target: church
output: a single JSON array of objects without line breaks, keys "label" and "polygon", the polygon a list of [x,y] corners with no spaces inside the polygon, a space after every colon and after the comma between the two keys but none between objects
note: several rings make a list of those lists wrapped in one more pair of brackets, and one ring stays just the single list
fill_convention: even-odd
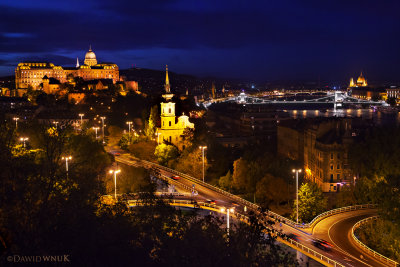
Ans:
[{"label": "church", "polygon": [[15,75],[16,89],[27,89],[29,85],[34,89],[39,90],[42,84],[46,83],[46,79],[56,79],[60,83],[66,83],[70,77],[80,77],[86,80],[105,79],[109,79],[113,81],[113,83],[119,81],[119,70],[117,65],[113,63],[98,63],[96,56],[90,47],[88,52],[85,55],[84,64],[80,66],[78,58],[75,67],[67,67],[57,66],[52,63],[46,62],[25,62],[19,63],[15,71]]},{"label": "church", "polygon": [[182,137],[183,133],[186,128],[194,129],[194,124],[189,122],[189,117],[183,114],[176,119],[175,110],[175,103],[171,101],[174,95],[171,93],[169,80],[168,73],[168,66],[166,66],[166,79],[164,87],[165,87],[165,92],[162,96],[166,101],[161,103],[161,127],[157,129],[157,133],[162,140],[166,141],[173,144],[179,148],[177,149],[183,150],[184,148],[182,144]]}]

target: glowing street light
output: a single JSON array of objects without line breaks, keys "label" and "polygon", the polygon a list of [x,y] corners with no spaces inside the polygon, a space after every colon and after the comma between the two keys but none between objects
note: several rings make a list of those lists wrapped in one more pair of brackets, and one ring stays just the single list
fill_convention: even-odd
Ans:
[{"label": "glowing street light", "polygon": [[104,138],[104,129],[105,125],[104,124],[104,120],[107,118],[103,116],[104,117],[100,117],[100,118],[102,121],[102,131],[103,145],[105,143]]},{"label": "glowing street light", "polygon": [[114,194],[115,198],[115,200],[117,200],[116,181],[116,175],[122,171],[119,169],[117,170],[110,170],[109,172],[110,174],[114,174],[114,178],[115,190]]},{"label": "glowing street light", "polygon": [[15,120],[16,126],[17,129],[19,117],[14,117],[13,120]]},{"label": "glowing street light", "polygon": [[26,145],[26,141],[30,139],[26,137],[22,137],[21,136],[20,141],[23,142],[23,146],[25,149]]},{"label": "glowing street light", "polygon": [[205,149],[207,149],[207,146],[199,146],[199,149],[203,150],[202,151],[202,155],[203,171],[203,183],[205,180],[205,168],[204,153]]},{"label": "glowing street light", "polygon": [[300,169],[293,169],[292,172],[295,173],[296,173],[296,199],[297,209],[296,213],[297,221],[296,219],[297,224],[299,223],[298,218],[298,214],[299,208],[298,210],[299,205],[298,200],[298,174],[301,173],[302,170]]},{"label": "glowing street light", "polygon": [[68,161],[72,159],[72,156],[65,156],[67,157],[62,157],[62,160],[65,160],[66,164],[66,169],[67,179],[68,177]]},{"label": "glowing street light", "polygon": [[60,122],[56,121],[53,121],[53,122],[56,126],[57,129],[58,127],[58,123]]},{"label": "glowing street light", "polygon": [[81,126],[82,127],[83,122],[83,118],[84,114],[82,113],[79,114],[80,118],[80,120],[81,124],[80,122]]},{"label": "glowing street light", "polygon": [[96,139],[95,137],[96,141],[98,139],[97,132],[99,129],[99,127],[92,127],[93,130],[95,130],[95,135]]},{"label": "glowing street light", "polygon": [[227,233],[229,236],[230,220],[230,213],[234,213],[234,208],[223,208],[225,207],[221,208],[220,210],[223,214],[223,212],[226,212],[227,216]]}]

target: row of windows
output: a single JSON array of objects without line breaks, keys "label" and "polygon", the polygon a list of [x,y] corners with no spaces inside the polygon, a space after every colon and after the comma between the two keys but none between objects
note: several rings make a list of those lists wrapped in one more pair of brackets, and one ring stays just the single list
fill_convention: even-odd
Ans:
[{"label": "row of windows", "polygon": [[[334,176],[333,174],[330,174],[330,181],[332,184]],[[337,181],[341,180],[340,179],[340,174],[337,174]]]}]

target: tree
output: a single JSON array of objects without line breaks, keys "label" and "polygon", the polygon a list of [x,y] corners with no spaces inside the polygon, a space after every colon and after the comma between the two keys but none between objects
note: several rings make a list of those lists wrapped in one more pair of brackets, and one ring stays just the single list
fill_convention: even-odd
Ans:
[{"label": "tree", "polygon": [[169,163],[169,161],[178,157],[179,153],[178,154],[178,150],[175,146],[171,145],[168,145],[163,143],[157,146],[154,154],[157,158],[158,163],[165,166]]},{"label": "tree", "polygon": [[229,170],[225,176],[220,177],[218,184],[221,188],[230,192],[232,188],[233,179],[232,178],[232,174],[230,170]]},{"label": "tree", "polygon": [[155,104],[152,108],[151,106],[150,115],[148,120],[146,123],[145,128],[145,132],[146,136],[150,139],[154,137],[156,128],[156,124],[158,116],[158,108]]},{"label": "tree", "polygon": [[[203,167],[203,163],[202,152],[200,149],[196,149],[190,150],[191,149],[186,149],[177,160],[175,164],[175,168],[180,171],[187,174],[200,179],[202,177]],[[204,170],[206,174],[209,165],[208,164],[207,158],[205,155],[204,160]]]},{"label": "tree", "polygon": [[273,176],[267,173],[257,184],[256,196],[259,203],[265,208],[269,209],[269,205],[272,204],[278,205],[282,202],[287,201],[289,197],[289,192],[287,183],[281,178]]},{"label": "tree", "polygon": [[[309,183],[303,183],[299,189],[298,193],[299,195],[299,223],[305,222],[306,223],[311,221],[315,217],[326,210],[327,204],[327,199],[323,195],[323,193],[319,186],[315,183],[307,182]],[[298,202],[294,201],[293,210],[291,217],[294,220],[296,220],[297,208],[297,203]]]},{"label": "tree", "polygon": [[118,143],[118,145],[123,149],[128,151],[129,145],[134,144],[139,142],[139,136],[135,135],[132,133],[130,134],[123,134],[121,138]]},{"label": "tree", "polygon": [[247,193],[250,193],[255,195],[257,182],[262,178],[265,172],[264,166],[260,164],[256,161],[250,161],[240,158],[234,162],[233,167],[234,165],[233,180],[233,184],[236,189],[241,190]]}]

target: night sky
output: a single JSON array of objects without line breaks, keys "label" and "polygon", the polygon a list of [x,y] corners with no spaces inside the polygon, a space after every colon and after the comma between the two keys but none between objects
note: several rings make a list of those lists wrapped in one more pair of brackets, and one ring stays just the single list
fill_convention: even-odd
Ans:
[{"label": "night sky", "polygon": [[251,79],[255,81],[298,80],[322,80],[334,82],[348,81],[350,77],[357,76],[362,69],[368,81],[400,81],[400,1],[344,0],[278,0],[274,1],[178,0],[71,0],[65,1],[47,0],[1,0],[0,7],[0,75],[12,75],[18,62],[25,60],[49,61],[59,65],[74,66],[78,56],[82,64],[90,43],[100,62],[114,62],[121,68],[135,66],[162,70],[167,63],[171,71],[202,76]]}]

